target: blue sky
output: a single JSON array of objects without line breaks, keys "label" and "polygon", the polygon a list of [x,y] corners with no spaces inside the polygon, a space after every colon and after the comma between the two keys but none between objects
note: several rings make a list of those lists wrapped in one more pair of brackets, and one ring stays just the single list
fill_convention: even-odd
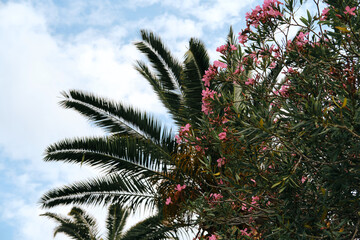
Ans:
[{"label": "blue sky", "polygon": [[[44,210],[39,209],[37,202],[42,194],[50,188],[86,178],[97,174],[96,170],[88,168],[57,163],[46,163],[42,161],[43,153],[47,145],[68,137],[99,135],[103,133],[98,129],[91,127],[87,121],[73,111],[63,109],[58,105],[61,91],[74,88],[93,92],[99,95],[132,104],[166,119],[166,114],[150,87],[132,67],[135,60],[143,58],[132,44],[139,39],[139,30],[145,28],[153,31],[160,35],[171,51],[180,59],[186,51],[186,45],[190,37],[198,37],[204,41],[213,60],[217,59],[216,47],[224,43],[230,24],[237,33],[244,27],[244,14],[262,2],[247,0],[211,0],[207,1],[191,0],[180,1],[166,0],[92,1],[80,0],[58,1],[52,0],[0,1],[0,171],[0,239],[45,240],[52,239],[53,223],[39,216]],[[94,208],[90,211],[102,220],[104,216],[103,210]],[[70,207],[61,207],[53,210],[61,213],[66,214]],[[56,239],[68,239],[60,235]]]}]

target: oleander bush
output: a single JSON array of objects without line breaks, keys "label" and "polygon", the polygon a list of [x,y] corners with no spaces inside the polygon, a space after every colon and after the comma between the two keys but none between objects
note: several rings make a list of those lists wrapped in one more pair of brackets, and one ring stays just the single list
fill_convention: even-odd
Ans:
[{"label": "oleander bush", "polygon": [[282,2],[275,0],[266,0],[246,15],[246,28],[235,37],[231,29],[226,44],[217,49],[222,58],[210,65],[203,78],[201,125],[194,126],[190,123],[182,126],[176,138],[177,144],[172,160],[175,167],[170,169],[169,176],[179,183],[167,179],[161,180],[160,189],[165,206],[164,210],[168,220],[184,222],[198,227],[197,239],[360,239],[360,67],[359,63],[360,49],[360,20],[358,0],[299,1],[289,0]]}]

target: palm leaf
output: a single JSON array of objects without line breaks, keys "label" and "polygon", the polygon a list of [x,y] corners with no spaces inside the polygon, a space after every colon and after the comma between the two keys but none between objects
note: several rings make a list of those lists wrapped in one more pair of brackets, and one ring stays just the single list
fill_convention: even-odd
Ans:
[{"label": "palm leaf", "polygon": [[[94,226],[95,227],[89,228],[83,224],[82,220],[78,221],[79,217],[76,218],[75,221],[73,220],[54,213],[47,212],[47,213],[42,214],[39,216],[45,216],[58,222],[59,224],[54,230],[54,236],[55,238],[58,233],[63,233],[73,239],[78,240],[96,240],[96,236],[97,232],[96,228],[96,222]],[[92,234],[91,231],[95,231]],[[89,216],[86,217],[89,218]]]},{"label": "palm leaf", "polygon": [[209,66],[209,57],[204,45],[200,40],[194,39],[192,38],[189,43],[189,50],[185,53],[184,70],[184,82],[183,80],[184,90],[185,107],[184,111],[188,118],[188,122],[194,124],[198,123],[198,119],[201,114],[202,94],[203,86],[202,82],[202,78]]},{"label": "palm leaf", "polygon": [[141,62],[137,62],[136,70],[147,79],[162,102],[177,123],[181,122],[181,118],[178,114],[181,108],[181,104],[183,97],[183,85],[181,77],[182,70],[182,66],[171,54],[164,45],[160,39],[151,32],[143,30],[142,29],[141,34],[143,41],[135,43],[136,47],[143,53],[145,54],[150,62],[152,67],[155,71],[154,75],[145,64]]},{"label": "palm leaf", "polygon": [[161,223],[162,217],[161,215],[156,215],[152,217],[150,217],[132,227],[125,233],[121,239],[122,240],[135,240],[133,239],[142,240],[158,240],[169,239],[169,238],[173,239],[177,239],[176,234],[172,232],[174,228],[170,226],[166,226]]},{"label": "palm leaf", "polygon": [[129,211],[126,210],[122,208],[118,205],[111,205],[108,211],[108,215],[106,220],[107,234],[107,240],[116,240],[121,239],[122,232],[124,227],[126,223],[126,221],[129,215]]},{"label": "palm leaf", "polygon": [[78,207],[73,207],[68,215],[73,217],[74,221],[78,226],[79,229],[83,229],[88,232],[87,236],[88,234],[89,239],[93,239],[96,240],[97,238],[98,232],[96,220],[91,216],[87,214],[84,210]]},{"label": "palm leaf", "polygon": [[125,170],[137,175],[150,176],[156,175],[165,170],[164,166],[168,165],[171,158],[169,151],[171,147],[175,147],[173,141],[170,142],[166,141],[164,147],[142,139],[126,137],[100,137],[96,138],[79,138],[70,140],[66,139],[58,143],[49,146],[46,150],[44,161],[61,161],[65,162],[89,165],[93,167],[97,167],[108,172]]},{"label": "palm leaf", "polygon": [[156,195],[152,185],[147,181],[138,177],[130,176],[120,172],[106,175],[106,176],[94,178],[86,181],[76,182],[70,185],[51,190],[44,194],[40,200],[40,203],[43,208],[49,208],[60,205],[76,204],[87,205],[105,205],[117,203],[122,205],[127,204],[132,208],[136,208],[139,204],[144,203],[150,208],[153,206]]},{"label": "palm leaf", "polygon": [[162,133],[166,132],[170,132],[148,113],[140,111],[131,107],[102,98],[97,97],[92,94],[74,90],[70,90],[69,92],[63,92],[62,95],[66,98],[59,103],[64,107],[74,109],[86,117],[91,121],[105,130],[110,133],[123,135],[125,134],[137,137],[143,137],[141,138],[151,139],[155,142],[161,141]]},{"label": "palm leaf", "polygon": [[135,44],[140,51],[146,55],[152,64],[153,67],[158,73],[159,80],[166,90],[171,91],[175,90],[177,91],[181,90],[182,84],[181,79],[182,65],[174,58],[169,50],[165,47],[160,38],[151,32],[145,30],[141,30],[141,36],[143,41],[135,43]]}]

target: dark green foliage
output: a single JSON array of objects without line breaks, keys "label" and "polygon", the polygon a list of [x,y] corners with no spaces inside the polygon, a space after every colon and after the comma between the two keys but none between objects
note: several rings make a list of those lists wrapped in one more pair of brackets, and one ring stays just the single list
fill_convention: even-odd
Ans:
[{"label": "dark green foliage", "polygon": [[[109,206],[106,222],[106,235],[105,240],[160,240],[172,238],[173,239],[177,239],[174,233],[174,228],[165,226],[161,223],[163,219],[162,215],[159,213],[152,217],[147,218],[141,222],[138,223],[126,231],[124,231],[124,227],[128,218],[130,213],[128,209],[123,208],[116,204]],[[63,233],[72,239],[77,240],[103,240],[98,233],[96,221],[82,209],[78,207],[73,207],[68,215],[72,218],[67,218],[60,215],[48,212],[42,215],[54,220],[59,224],[54,231],[54,237],[59,233]]]}]

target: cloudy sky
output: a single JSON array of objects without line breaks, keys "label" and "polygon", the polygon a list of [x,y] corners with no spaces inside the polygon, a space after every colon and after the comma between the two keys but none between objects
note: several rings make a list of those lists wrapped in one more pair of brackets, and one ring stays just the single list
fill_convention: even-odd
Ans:
[{"label": "cloudy sky", "polygon": [[[92,92],[98,95],[129,103],[149,111],[162,118],[167,118],[164,110],[144,79],[133,70],[134,60],[143,58],[132,44],[139,38],[139,29],[146,29],[157,32],[177,58],[182,59],[189,37],[197,37],[205,42],[213,61],[217,58],[216,47],[224,43],[230,24],[237,33],[244,27],[244,14],[262,2],[258,0],[186,0],[182,1],[166,0],[48,0],[8,1],[0,0],[0,170],[0,239],[45,240],[52,239],[53,222],[38,216],[45,211],[39,209],[38,200],[43,193],[53,187],[58,186],[91,176],[97,173],[93,169],[56,163],[46,163],[42,161],[43,153],[47,145],[67,137],[100,135],[104,134],[98,129],[94,128],[83,118],[71,110],[62,109],[58,104],[61,91],[75,88]],[[104,210],[90,209],[96,216],[102,219]],[[53,210],[66,214],[69,208],[64,207]],[[68,239],[60,235],[56,239]]]}]

